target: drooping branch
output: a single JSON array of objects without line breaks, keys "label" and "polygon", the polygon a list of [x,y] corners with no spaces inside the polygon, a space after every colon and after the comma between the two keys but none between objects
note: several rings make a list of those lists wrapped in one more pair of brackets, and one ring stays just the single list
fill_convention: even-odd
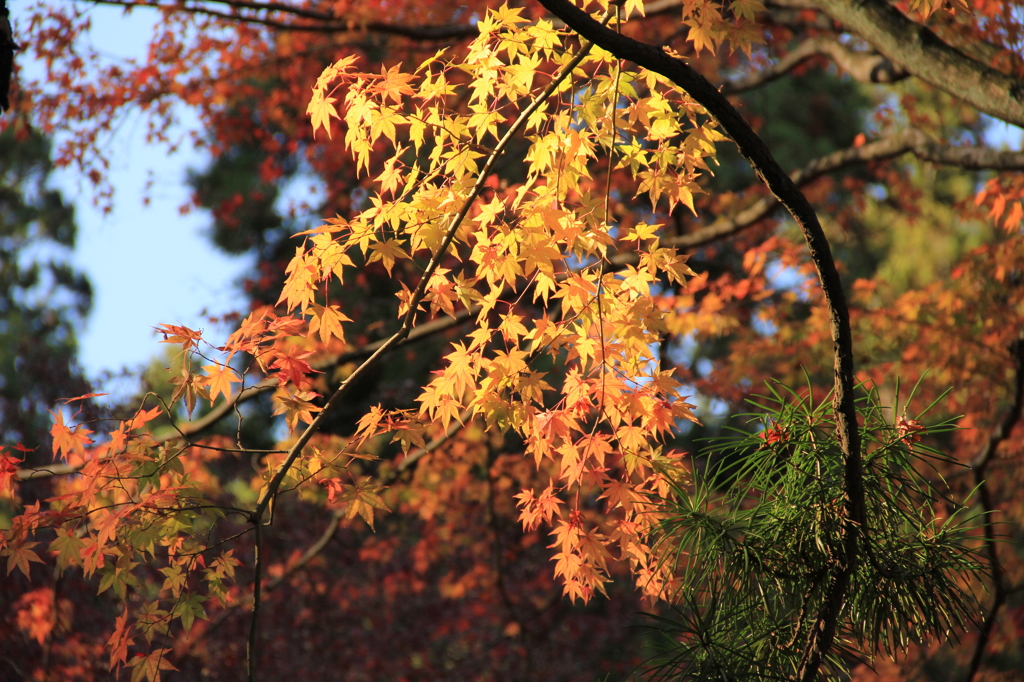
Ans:
[{"label": "drooping branch", "polygon": [[984,530],[985,540],[984,545],[993,585],[993,602],[988,615],[982,623],[965,679],[965,682],[973,682],[978,671],[999,612],[1006,601],[1008,594],[1004,580],[1004,573],[998,557],[994,523],[990,517],[995,508],[986,476],[987,466],[992,460],[999,445],[1004,441],[1019,422],[1024,411],[1024,334],[1020,334],[1011,350],[1015,363],[1014,399],[1001,421],[991,433],[983,448],[972,464],[974,480],[985,518]]},{"label": "drooping branch", "polygon": [[[590,52],[593,43],[584,41],[579,50],[553,77],[547,87],[524,109],[495,146],[482,165],[476,182],[469,192],[456,215],[452,219],[439,245],[424,269],[419,282],[409,298],[407,312],[398,331],[386,340],[377,350],[349,375],[328,400],[321,411],[298,437],[284,460],[268,483],[250,516],[250,522],[254,524],[262,523],[262,518],[289,470],[303,449],[319,428],[332,407],[356,385],[356,380],[374,366],[389,349],[404,341],[411,331],[418,308],[426,295],[428,282],[444,258],[465,218],[469,215],[470,209],[485,187],[490,172],[509,144],[523,128],[533,113],[540,108]],[[611,18],[613,11],[609,9],[604,18],[605,23]]]},{"label": "drooping branch", "polygon": [[814,0],[817,7],[836,21],[852,30],[881,53],[916,77],[970,104],[979,110],[1007,122],[1024,126],[1024,81],[1005,74],[968,56],[946,43],[928,28],[911,20],[886,0]]},{"label": "drooping branch", "polygon": [[766,69],[757,71],[738,79],[725,83],[720,90],[727,95],[740,93],[759,87],[782,77],[807,60],[815,56],[822,55],[829,57],[844,71],[857,81],[869,83],[892,83],[905,79],[909,74],[902,68],[892,63],[888,58],[876,53],[861,52],[850,49],[833,39],[822,37],[813,37],[804,41],[774,64]]},{"label": "drooping branch", "polygon": [[834,409],[844,457],[845,508],[844,553],[841,565],[827,588],[823,604],[810,627],[797,675],[801,682],[809,682],[816,677],[823,658],[832,646],[848,588],[857,562],[860,531],[865,525],[865,509],[860,441],[854,399],[854,363],[849,314],[845,295],[827,238],[810,203],[780,166],[765,145],[739,113],[715,87],[691,67],[651,45],[637,41],[605,27],[566,0],[541,0],[541,4],[581,35],[619,58],[630,61],[670,79],[696,100],[733,140],[754,171],[791,214],[803,233],[818,274],[830,318],[830,331],[833,339],[835,376]]}]

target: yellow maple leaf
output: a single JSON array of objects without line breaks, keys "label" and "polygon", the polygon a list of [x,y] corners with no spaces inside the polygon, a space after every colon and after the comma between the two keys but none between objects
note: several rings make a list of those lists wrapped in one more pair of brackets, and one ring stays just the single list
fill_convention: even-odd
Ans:
[{"label": "yellow maple leaf", "polygon": [[313,128],[314,136],[319,128],[324,128],[331,139],[331,134],[330,121],[331,117],[341,119],[334,105],[336,98],[325,97],[323,89],[313,88],[313,95],[307,107],[306,113],[311,117],[311,123]]}]

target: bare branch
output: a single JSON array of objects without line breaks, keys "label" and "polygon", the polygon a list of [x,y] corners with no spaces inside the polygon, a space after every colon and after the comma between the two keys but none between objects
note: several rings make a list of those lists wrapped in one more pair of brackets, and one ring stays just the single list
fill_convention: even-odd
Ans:
[{"label": "bare branch", "polygon": [[[297,560],[287,565],[284,570],[261,586],[260,590],[263,595],[275,589],[290,577],[306,568],[309,563],[323,551],[337,532],[345,513],[344,507],[332,510],[327,524],[318,539],[305,550]],[[444,433],[433,439],[423,448],[416,448],[409,453],[392,469],[384,476],[380,477],[380,482],[384,485],[388,485],[458,433],[471,416],[471,410],[464,410],[460,415],[459,419],[452,422]],[[253,593],[238,600],[227,606],[209,621],[209,628],[213,629],[241,608],[255,603],[257,592],[254,587]]]},{"label": "bare branch", "polygon": [[[345,32],[358,33],[371,32],[399,36],[417,40],[433,41],[459,39],[476,36],[479,31],[474,23],[428,26],[410,26],[379,21],[361,22],[348,18],[275,2],[242,2],[234,0],[214,0],[201,4],[188,4],[184,2],[160,2],[156,0],[93,0],[94,4],[119,6],[129,8],[139,7],[209,16],[265,26],[279,30],[304,32],[339,33]],[[290,20],[271,18],[275,15],[294,17]],[[230,10],[215,9],[219,5]]]},{"label": "bare branch", "polygon": [[736,94],[756,88],[782,77],[807,60],[818,55],[828,56],[844,71],[857,81],[875,83],[893,83],[906,78],[909,74],[902,68],[893,64],[888,58],[876,53],[869,53],[852,50],[832,39],[821,37],[814,37],[804,41],[770,67],[724,84],[720,90],[727,95]]},{"label": "bare branch", "polygon": [[917,77],[933,86],[967,102],[979,110],[1007,122],[1024,126],[1024,81],[1010,76],[973,59],[944,42],[928,28],[914,22],[885,0],[814,0],[817,7],[838,22],[848,27],[884,55]]},{"label": "bare branch", "polygon": [[[1002,151],[980,146],[957,147],[933,141],[920,131],[908,130],[900,134],[835,152],[817,159],[789,175],[796,186],[803,186],[826,174],[857,164],[888,159],[910,152],[924,161],[971,170],[1024,170],[1024,152]],[[720,219],[696,232],[663,239],[661,244],[682,248],[696,248],[736,234],[766,218],[780,205],[778,198],[771,196],[761,199],[749,207],[730,217]],[[636,262],[636,254],[628,253],[615,258],[614,262],[623,264]]]},{"label": "bare branch", "polygon": [[253,607],[251,614],[246,653],[247,677],[248,682],[256,682],[256,668],[257,658],[256,647],[258,631],[258,621],[261,603],[261,592],[263,565],[262,536],[262,528],[260,524],[255,524],[254,571],[254,578]]}]

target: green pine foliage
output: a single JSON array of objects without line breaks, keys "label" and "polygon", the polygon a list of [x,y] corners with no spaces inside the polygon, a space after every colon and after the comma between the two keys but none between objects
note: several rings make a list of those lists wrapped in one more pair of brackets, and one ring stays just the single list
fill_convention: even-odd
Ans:
[{"label": "green pine foliage", "polygon": [[857,556],[846,556],[844,548],[844,461],[828,399],[817,403],[809,389],[801,393],[780,384],[768,384],[769,393],[753,403],[759,411],[746,417],[759,431],[711,441],[705,452],[707,465],[695,473],[691,488],[677,490],[654,540],[661,554],[675,563],[680,580],[670,613],[651,616],[653,654],[648,672],[653,680],[752,680],[793,679],[812,623],[830,584],[849,561],[855,566],[834,649],[827,663],[827,679],[844,679],[860,654],[897,653],[929,638],[947,639],[980,613],[974,595],[964,588],[967,579],[983,571],[982,560],[970,538],[982,520],[968,516],[964,506],[954,501],[940,471],[956,463],[920,439],[955,431],[954,420],[924,425],[923,413],[911,418],[900,407],[882,408],[876,392],[866,389],[858,404],[864,449],[864,480],[869,527],[859,535]]}]

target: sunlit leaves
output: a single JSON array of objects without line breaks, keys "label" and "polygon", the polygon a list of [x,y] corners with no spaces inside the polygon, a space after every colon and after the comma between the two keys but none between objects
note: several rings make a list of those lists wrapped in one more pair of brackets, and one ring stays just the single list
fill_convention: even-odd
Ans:
[{"label": "sunlit leaves", "polygon": [[340,118],[334,105],[337,100],[327,95],[327,88],[331,82],[351,68],[356,57],[350,55],[325,68],[318,79],[313,89],[313,95],[307,108],[307,114],[311,116],[314,132],[322,127],[327,131],[328,137],[331,137],[330,118]]},{"label": "sunlit leaves", "polygon": [[[628,238],[651,244],[651,251],[642,250],[640,267],[603,279],[593,266],[575,270],[566,259],[604,257],[614,242],[604,218],[605,205],[578,188],[593,175],[591,168],[615,138],[639,140],[636,152],[621,155],[652,202],[683,203],[692,210],[695,180],[721,135],[702,129],[686,99],[647,75],[622,73],[609,55],[597,50],[588,62],[599,74],[597,87],[581,91],[576,115],[557,108],[545,118],[530,119],[531,146],[526,155],[528,179],[510,202],[496,193],[470,209],[474,218],[457,233],[456,242],[468,246],[468,271],[439,266],[422,285],[424,312],[454,316],[459,306],[482,303],[481,324],[508,291],[532,285],[534,300],[558,301],[567,320],[552,325],[501,309],[496,329],[480,328],[469,346],[459,344],[419,397],[420,416],[448,429],[468,407],[493,425],[522,431],[535,462],[553,458],[567,487],[603,482],[597,473],[621,448],[627,474],[645,486],[655,456],[648,443],[670,432],[675,419],[692,417],[672,381],[651,382],[651,395],[629,382],[648,382],[649,345],[664,329],[658,309],[643,302],[662,275],[681,284],[693,273],[673,250],[657,248],[656,229],[638,225]],[[399,262],[434,253],[484,154],[473,146],[500,137],[504,126],[525,106],[561,38],[545,21],[524,28],[519,11],[501,7],[480,21],[480,37],[471,43],[461,63],[436,55],[405,76],[395,66],[379,75],[337,71],[332,77],[345,84],[345,143],[359,168],[369,170],[369,150],[383,141],[395,150],[375,179],[374,205],[352,220],[338,244],[358,247],[370,263],[380,262],[392,276]],[[553,388],[532,368],[528,348],[545,348],[588,373],[587,391],[602,390],[599,400],[573,399],[571,410],[539,410]],[[601,588],[606,562],[583,557],[574,549],[563,553],[558,570],[572,596],[586,599]],[[311,309],[318,284],[332,274],[319,267],[306,253],[295,253],[283,299],[291,308]],[[415,151],[429,150],[421,176],[435,180],[401,187],[408,151],[398,138],[405,130]],[[456,107],[453,69],[470,74],[468,115]],[[525,500],[524,523],[549,522],[552,507]],[[612,437],[587,433],[580,416],[609,421]],[[406,315],[416,286],[401,282],[399,314]],[[373,412],[360,422],[360,432],[375,433],[385,414]],[[481,344],[497,334],[506,348],[483,353]],[[615,117],[616,134],[610,136],[611,110],[622,106],[626,112]],[[615,96],[632,98],[623,105]]]},{"label": "sunlit leaves", "polygon": [[230,399],[233,393],[232,388],[233,384],[238,383],[242,381],[237,372],[229,366],[225,365],[216,364],[212,365],[206,365],[202,367],[207,373],[208,378],[206,384],[211,403],[215,402],[219,395],[223,395],[225,399]]}]

